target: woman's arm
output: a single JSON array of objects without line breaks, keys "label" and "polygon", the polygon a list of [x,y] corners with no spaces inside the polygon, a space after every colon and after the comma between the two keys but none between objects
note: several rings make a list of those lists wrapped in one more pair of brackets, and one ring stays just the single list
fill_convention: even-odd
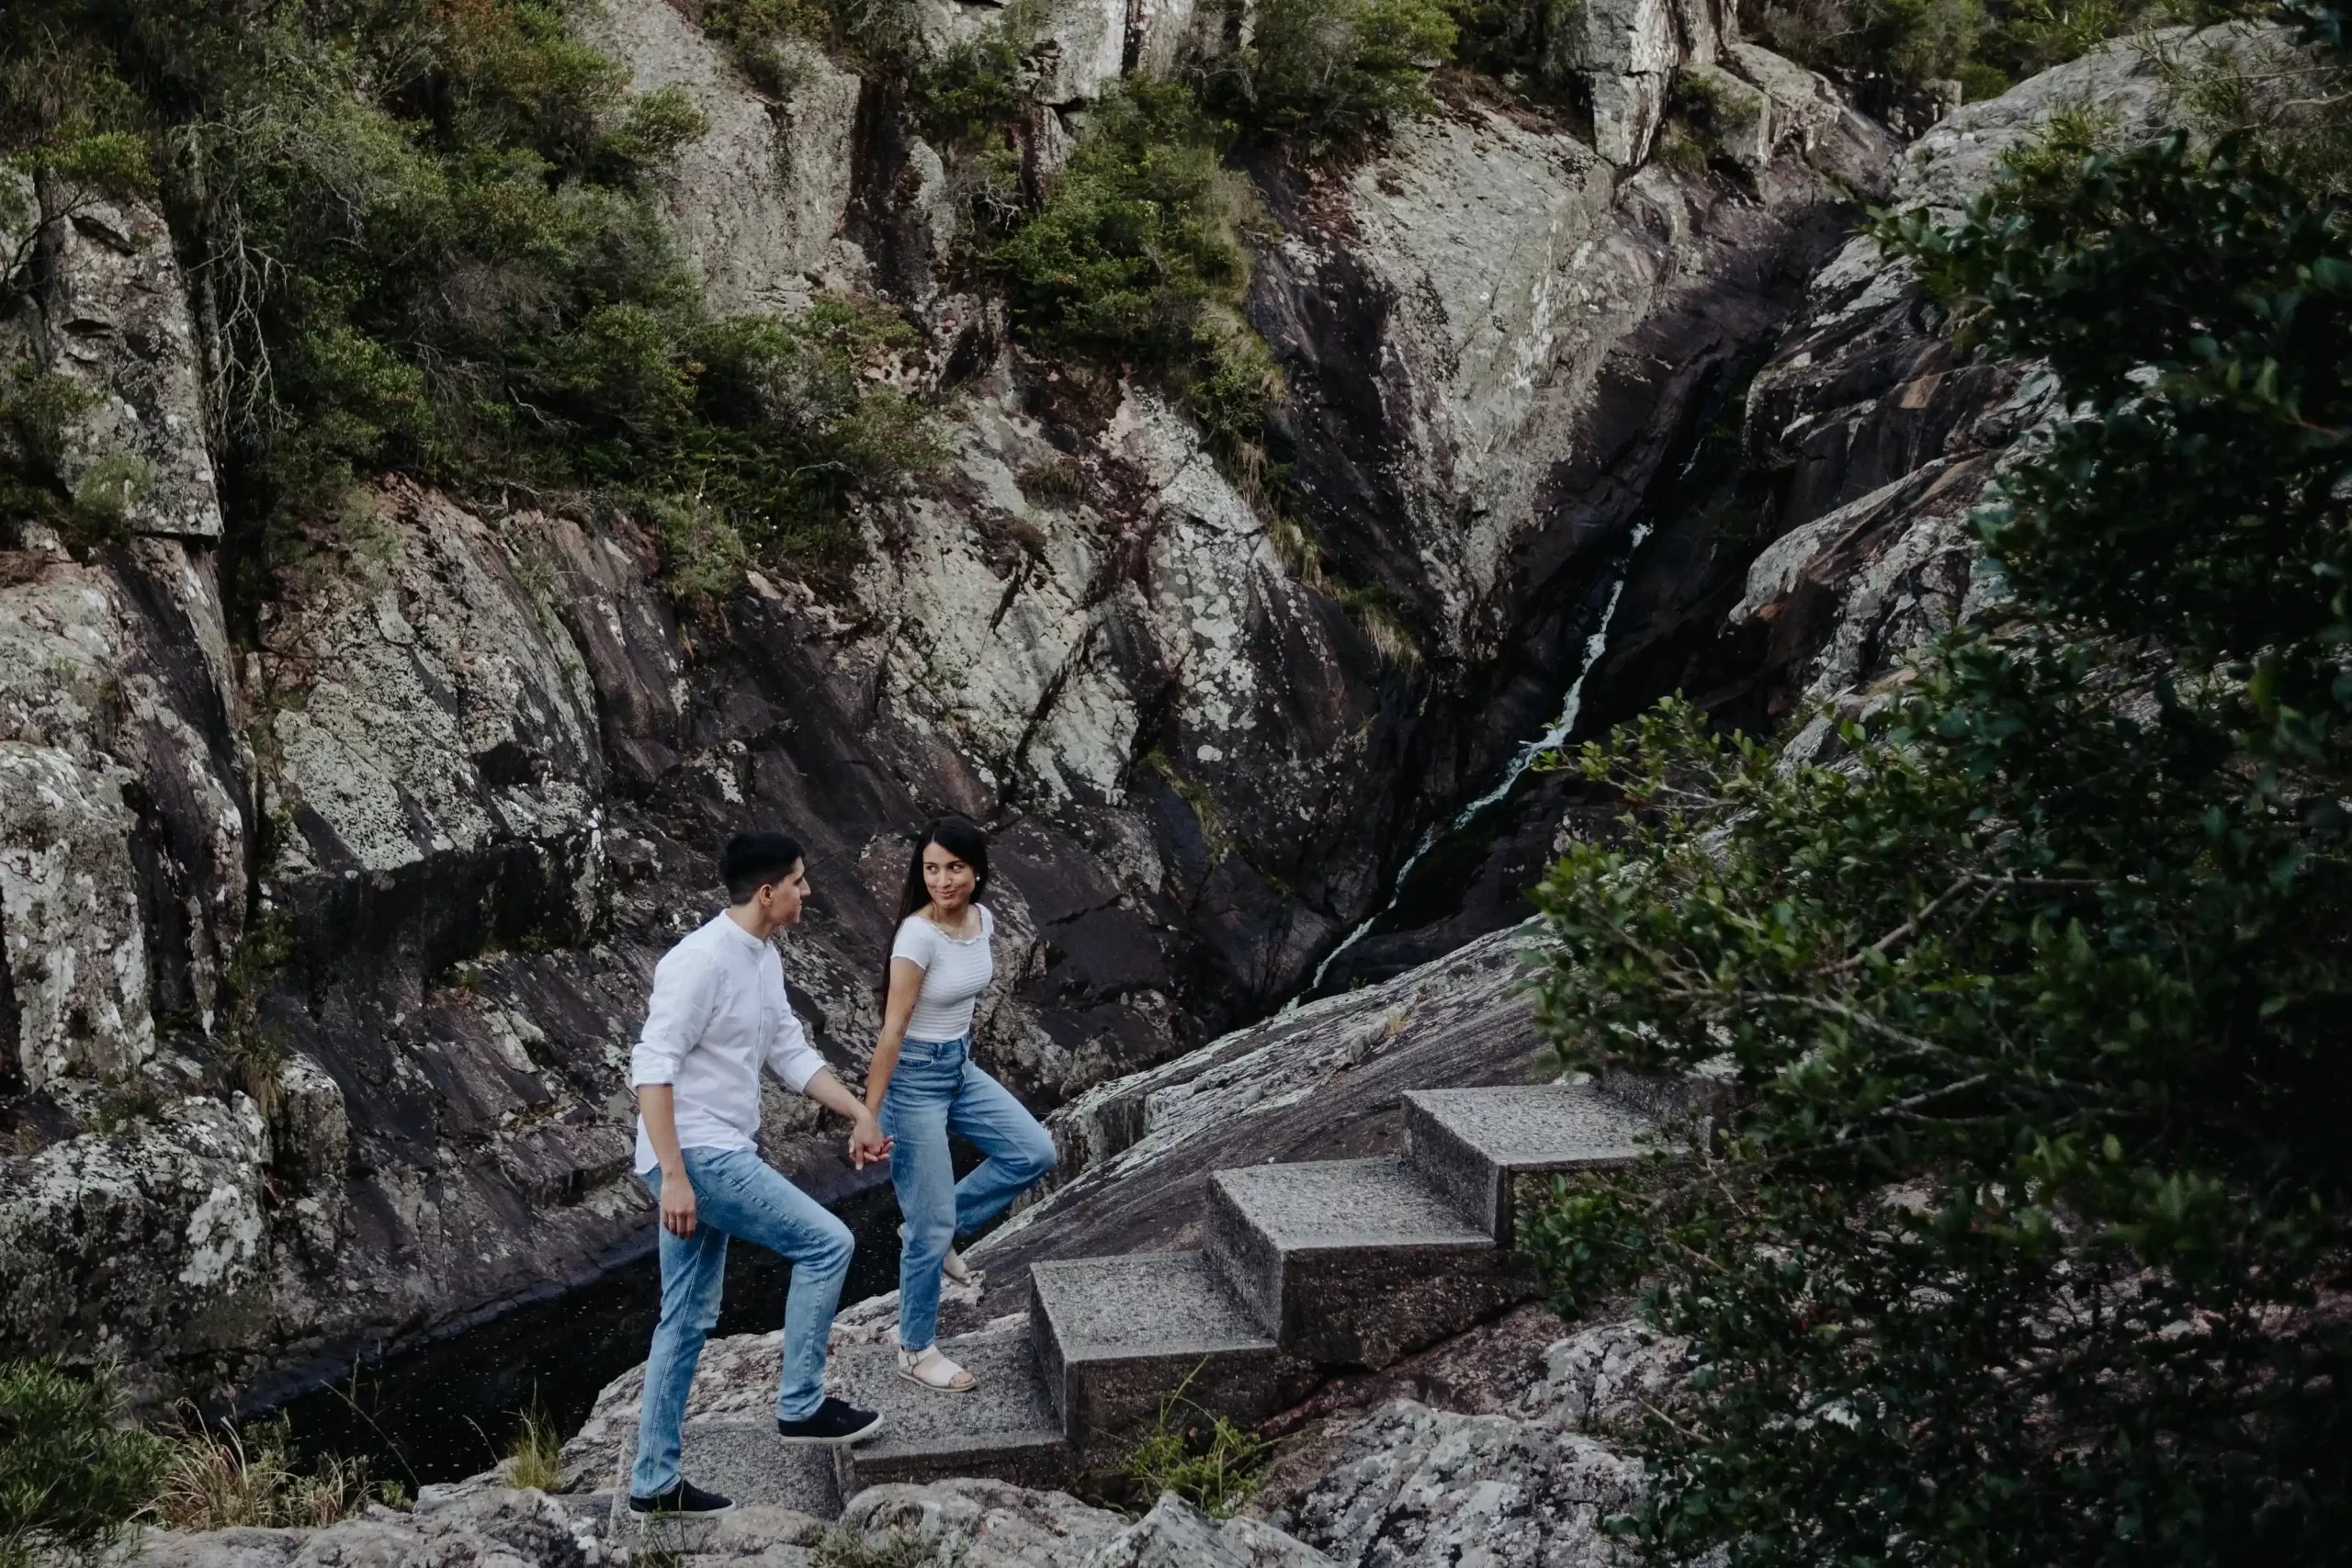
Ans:
[{"label": "woman's arm", "polygon": [[924,968],[910,959],[894,956],[890,964],[890,977],[882,1026],[867,1070],[865,1094],[866,1108],[877,1114],[884,1100],[925,974]]},{"label": "woman's arm", "polygon": [[803,1090],[809,1098],[853,1122],[847,1147],[853,1165],[857,1168],[888,1157],[891,1141],[879,1131],[874,1114],[841,1083],[830,1066],[821,1069],[808,1080]]}]

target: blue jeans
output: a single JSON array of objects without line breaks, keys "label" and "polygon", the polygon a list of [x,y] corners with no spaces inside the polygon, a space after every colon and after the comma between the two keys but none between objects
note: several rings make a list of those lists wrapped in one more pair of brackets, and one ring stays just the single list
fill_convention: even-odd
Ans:
[{"label": "blue jeans", "polygon": [[[945,1043],[905,1040],[880,1111],[880,1128],[892,1138],[891,1174],[906,1227],[900,1263],[899,1345],[910,1349],[926,1349],[935,1339],[944,1259],[956,1235],[972,1231],[1001,1212],[1016,1195],[1054,1168],[1057,1156],[1049,1134],[1007,1089],[969,1060],[969,1035]],[[989,1157],[958,1183],[953,1178],[949,1144],[951,1131],[977,1146]]]},{"label": "blue jeans", "polygon": [[[755,1151],[684,1148],[682,1161],[696,1198],[697,1225],[690,1237],[659,1233],[662,1305],[647,1363],[638,1450],[631,1476],[632,1495],[656,1495],[677,1483],[684,1410],[702,1347],[719,1316],[727,1247],[731,1235],[768,1247],[793,1263],[784,1322],[781,1381],[775,1407],[780,1420],[805,1419],[820,1405],[830,1329],[854,1246],[849,1227],[767,1165]],[[642,1178],[659,1198],[662,1177],[658,1169]]]}]

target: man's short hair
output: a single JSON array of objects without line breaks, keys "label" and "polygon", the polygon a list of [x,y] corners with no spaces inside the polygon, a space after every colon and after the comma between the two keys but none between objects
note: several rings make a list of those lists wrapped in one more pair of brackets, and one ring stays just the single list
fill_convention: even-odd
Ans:
[{"label": "man's short hair", "polygon": [[751,899],[762,886],[783,882],[804,858],[802,848],[793,837],[780,832],[744,832],[731,837],[719,856],[719,871],[731,904],[740,905]]}]

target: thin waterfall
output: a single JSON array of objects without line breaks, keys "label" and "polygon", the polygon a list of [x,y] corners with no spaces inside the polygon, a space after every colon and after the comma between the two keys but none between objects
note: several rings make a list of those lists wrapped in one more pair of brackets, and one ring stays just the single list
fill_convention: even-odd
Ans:
[{"label": "thin waterfall", "polygon": [[1585,640],[1583,666],[1565,694],[1559,715],[1542,734],[1518,748],[1495,786],[1467,804],[1449,822],[1427,828],[1392,880],[1390,898],[1380,908],[1359,924],[1319,964],[1307,987],[1285,1003],[1283,1013],[1298,1009],[1303,998],[1319,989],[1331,965],[1398,905],[1415,865],[1447,834],[1461,831],[1489,808],[1506,798],[1517,783],[1539,757],[1566,743],[1579,717],[1586,681],[1607,649],[1610,630],[1637,550],[1653,530],[1644,522],[1633,529],[1623,560],[1596,628]]}]

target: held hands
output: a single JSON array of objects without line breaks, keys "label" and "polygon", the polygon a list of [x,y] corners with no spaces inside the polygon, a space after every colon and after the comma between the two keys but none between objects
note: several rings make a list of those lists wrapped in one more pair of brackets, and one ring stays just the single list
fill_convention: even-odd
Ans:
[{"label": "held hands", "polygon": [[853,1166],[858,1168],[888,1158],[893,1141],[880,1131],[876,1115],[869,1110],[861,1106],[853,1119],[848,1143],[848,1154]]},{"label": "held hands", "polygon": [[689,1179],[682,1168],[673,1173],[665,1173],[661,1188],[659,1201],[661,1224],[664,1230],[682,1238],[692,1236],[696,1227],[696,1196]]}]

